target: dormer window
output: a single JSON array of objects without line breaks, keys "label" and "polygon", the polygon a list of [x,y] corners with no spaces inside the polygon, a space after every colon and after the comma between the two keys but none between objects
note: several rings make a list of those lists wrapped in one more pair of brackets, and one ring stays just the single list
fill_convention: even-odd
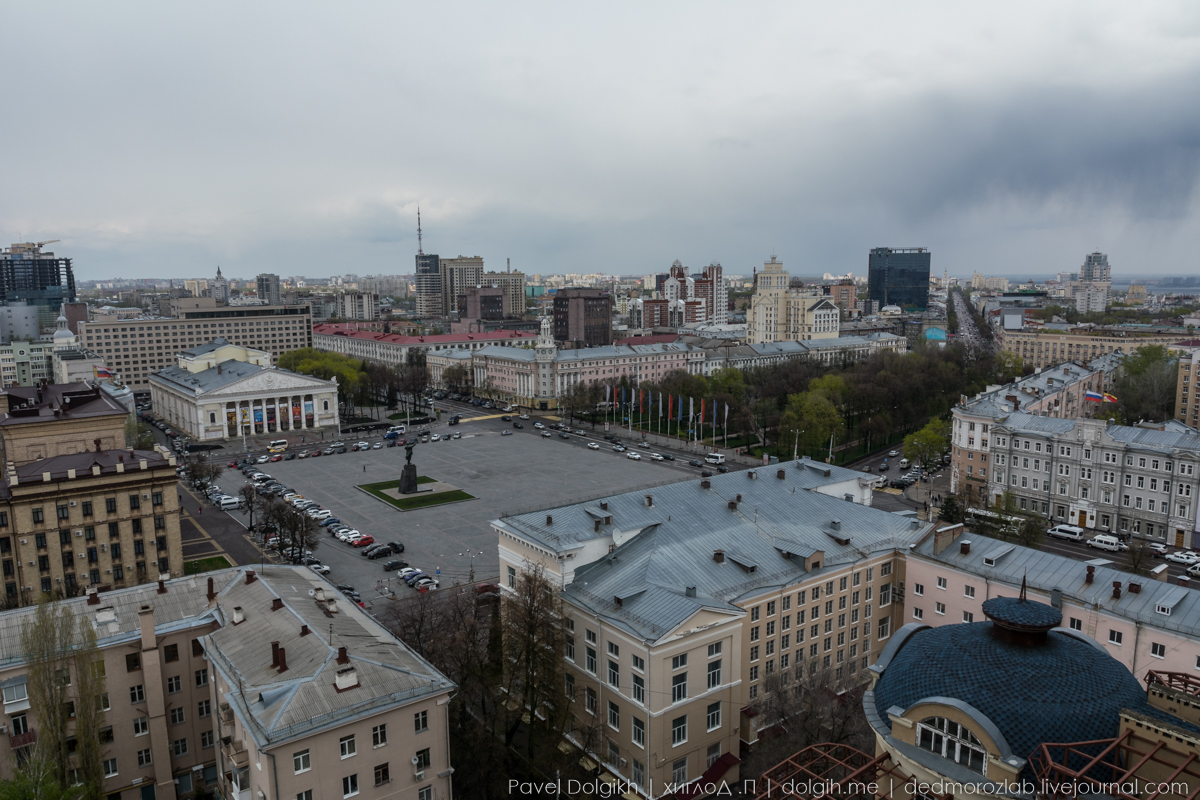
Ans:
[{"label": "dormer window", "polygon": [[932,717],[922,720],[917,726],[917,743],[919,747],[956,763],[980,774],[986,774],[987,753],[978,739],[965,727],[947,718]]}]

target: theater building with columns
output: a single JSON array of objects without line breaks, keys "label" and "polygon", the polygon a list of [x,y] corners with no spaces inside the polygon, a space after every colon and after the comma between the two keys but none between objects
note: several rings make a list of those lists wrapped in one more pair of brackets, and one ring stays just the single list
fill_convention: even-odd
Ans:
[{"label": "theater building with columns", "polygon": [[337,383],[272,367],[270,353],[216,339],[208,344],[180,352],[177,364],[151,376],[151,390],[155,412],[177,430],[197,441],[214,440],[276,433],[303,432],[327,429],[336,432],[339,427]]}]

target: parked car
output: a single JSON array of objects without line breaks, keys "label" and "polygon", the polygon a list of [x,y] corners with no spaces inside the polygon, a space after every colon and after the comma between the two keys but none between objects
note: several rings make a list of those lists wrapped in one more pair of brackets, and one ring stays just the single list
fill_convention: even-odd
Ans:
[{"label": "parked car", "polygon": [[502,431],[500,435],[503,436],[509,436],[514,435],[512,431],[507,429]]},{"label": "parked car", "polygon": [[501,419],[505,422],[512,422],[514,418],[510,415],[504,415]]},{"label": "parked car", "polygon": [[525,426],[522,423],[518,422],[514,422],[513,424],[513,428],[517,429],[521,429]]},{"label": "parked car", "polygon": [[266,463],[270,460],[270,456],[266,455],[262,455],[256,459],[256,463],[261,464]]},{"label": "parked car", "polygon": [[551,438],[553,434],[549,431],[542,431],[540,435],[544,438]]},{"label": "parked car", "polygon": [[631,460],[641,460],[641,455],[636,452],[629,452],[626,457]]},{"label": "parked car", "polygon": [[663,454],[663,458],[668,461],[676,461],[675,456],[672,456],[674,455],[667,453],[669,454]]},{"label": "parked car", "polygon": [[692,459],[687,462],[689,466],[699,467],[703,467],[703,463],[697,459]]},{"label": "parked car", "polygon": [[718,465],[716,468],[717,472],[722,474],[727,473],[730,471],[729,467],[725,465]]},{"label": "parked car", "polygon": [[383,443],[381,442],[376,442],[372,447],[371,449],[375,449],[375,450],[384,448],[383,447]]},{"label": "parked car", "polygon": [[374,543],[373,537],[369,535],[365,535],[353,542],[353,547],[364,547]]},{"label": "parked car", "polygon": [[441,435],[434,433],[436,434],[431,434],[430,439],[431,442],[439,441],[441,437],[439,436]]},{"label": "parked car", "polygon": [[560,439],[569,440],[569,437],[570,438],[568,434],[561,431],[558,435]]},{"label": "parked car", "polygon": [[600,450],[600,445],[596,442],[590,442],[586,445],[588,449],[596,450]]},{"label": "parked car", "polygon": [[400,560],[392,560],[385,563],[383,567],[385,571],[394,571],[402,569],[408,566],[407,562]]},{"label": "parked car", "polygon": [[393,552],[398,554],[405,552],[405,547],[403,543],[396,541],[391,542],[387,543],[391,548]]},{"label": "parked car", "polygon": [[701,471],[701,476],[704,478],[711,478],[714,473],[710,470],[705,469]]},{"label": "parked car", "polygon": [[525,420],[529,420],[531,415],[527,414],[522,414],[521,416],[520,414],[520,419]]},{"label": "parked car", "polygon": [[1181,564],[1192,565],[1200,560],[1200,555],[1192,551],[1177,551],[1166,554],[1164,557],[1166,560]]},{"label": "parked car", "polygon": [[331,571],[330,567],[319,564],[313,564],[308,567],[315,572],[322,575],[328,575]]},{"label": "parked car", "polygon": [[1168,552],[1168,548],[1163,544],[1154,542],[1146,544],[1146,548],[1156,556],[1160,557],[1164,555]]},{"label": "parked car", "polygon": [[543,429],[545,426],[540,422],[534,422],[532,426],[536,429]]}]

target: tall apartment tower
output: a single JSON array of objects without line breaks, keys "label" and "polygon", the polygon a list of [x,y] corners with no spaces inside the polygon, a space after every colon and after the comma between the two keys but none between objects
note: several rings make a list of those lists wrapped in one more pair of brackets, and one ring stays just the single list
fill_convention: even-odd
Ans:
[{"label": "tall apartment tower", "polygon": [[1094,252],[1085,256],[1085,262],[1080,273],[1080,281],[1087,283],[1111,283],[1111,272],[1107,255],[1099,252]]},{"label": "tall apartment tower", "polygon": [[415,285],[416,293],[416,311],[419,317],[442,317],[442,286],[439,255],[418,253],[416,257]]},{"label": "tall apartment tower", "polygon": [[276,274],[261,273],[257,277],[257,293],[260,300],[267,305],[281,305],[280,277]]},{"label": "tall apartment tower", "polygon": [[484,267],[483,258],[478,256],[467,257],[459,256],[455,258],[440,259],[441,295],[441,309],[443,317],[458,311],[457,301],[460,294],[464,294],[467,287],[480,286],[483,281]]},{"label": "tall apartment tower", "polygon": [[613,297],[603,290],[592,288],[563,288],[556,293],[553,306],[554,339],[575,348],[608,345],[613,343],[612,325]]},{"label": "tall apartment tower", "polygon": [[56,258],[52,252],[42,252],[42,247],[53,242],[15,243],[0,252],[0,303],[23,301],[38,307],[42,327],[52,327],[62,304],[77,301],[71,258]]},{"label": "tall apartment tower", "polygon": [[700,278],[694,280],[695,298],[704,301],[704,321],[710,324],[724,325],[728,320],[728,285],[722,275],[723,269],[719,263],[714,262],[702,270]]},{"label": "tall apartment tower", "polygon": [[869,256],[869,298],[877,303],[880,308],[891,305],[907,309],[926,310],[928,303],[928,294],[931,269],[931,254],[927,248],[893,248],[881,247],[871,249]]}]

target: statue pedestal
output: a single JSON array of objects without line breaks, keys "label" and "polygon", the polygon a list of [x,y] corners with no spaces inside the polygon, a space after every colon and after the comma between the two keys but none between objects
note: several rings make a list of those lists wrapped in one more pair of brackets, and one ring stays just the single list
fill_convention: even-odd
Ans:
[{"label": "statue pedestal", "polygon": [[415,465],[409,463],[404,466],[398,489],[400,494],[413,494],[418,492],[417,469]]}]

